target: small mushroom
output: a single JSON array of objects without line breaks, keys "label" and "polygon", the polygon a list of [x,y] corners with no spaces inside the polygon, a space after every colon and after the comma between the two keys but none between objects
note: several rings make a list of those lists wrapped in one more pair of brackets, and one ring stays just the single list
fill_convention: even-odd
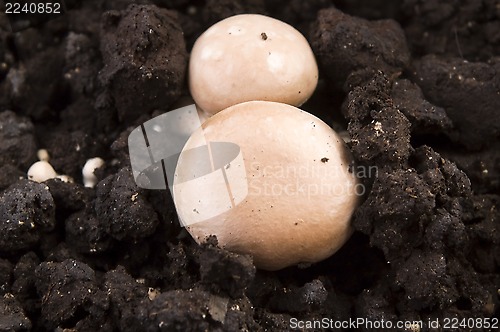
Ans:
[{"label": "small mushroom", "polygon": [[[293,106],[276,102],[252,101],[232,106],[209,118],[188,140],[180,156],[176,169],[175,179],[189,179],[173,185],[174,201],[181,221],[189,232],[198,243],[204,242],[209,235],[216,235],[220,246],[235,252],[252,255],[257,267],[267,270],[276,270],[296,264],[317,262],[328,257],[337,251],[352,234],[350,220],[359,198],[356,192],[358,180],[348,169],[353,160],[342,139],[331,128],[318,118]],[[243,159],[228,158],[229,150],[215,151],[222,141],[239,147]],[[216,171],[222,174],[216,181]],[[207,181],[211,176],[215,181]],[[214,216],[213,211],[221,212]]]},{"label": "small mushroom", "polygon": [[191,94],[199,107],[208,114],[212,115],[228,107],[245,101],[260,100],[281,102],[296,106],[303,104],[314,93],[318,80],[318,69],[313,52],[305,37],[293,27],[283,22],[270,17],[254,14],[244,14],[230,17],[217,23],[204,32],[196,41],[191,52],[189,67],[189,86]]},{"label": "small mushroom", "polygon": [[88,159],[83,168],[82,171],[84,186],[87,187],[92,188],[96,185],[98,180],[94,173],[95,170],[103,166],[104,164],[104,160],[98,157]]},{"label": "small mushroom", "polygon": [[70,176],[66,175],[59,175],[48,161],[50,159],[48,151],[44,149],[39,149],[37,155],[40,161],[34,163],[27,171],[28,179],[40,183],[46,181],[50,179],[58,179],[64,182],[73,182],[73,180]]},{"label": "small mushroom", "polygon": [[28,179],[40,183],[50,179],[56,178],[57,174],[51,164],[46,161],[42,160],[37,162],[36,162],[29,168],[27,173],[28,177]]},{"label": "small mushroom", "polygon": [[37,156],[40,161],[46,161],[48,162],[50,158],[48,151],[45,149],[39,149],[37,152]]}]

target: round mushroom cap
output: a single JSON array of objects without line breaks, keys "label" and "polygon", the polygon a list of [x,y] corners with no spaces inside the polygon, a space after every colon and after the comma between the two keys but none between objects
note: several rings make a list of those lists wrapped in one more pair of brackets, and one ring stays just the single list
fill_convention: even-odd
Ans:
[{"label": "round mushroom cap", "polygon": [[270,17],[254,14],[243,14],[230,17],[213,25],[198,38],[193,47],[189,64],[189,86],[192,97],[201,109],[211,115],[233,105],[246,101],[259,100],[280,102],[296,106],[302,105],[314,93],[318,80],[318,69],[313,52],[305,37],[293,27],[283,22]]},{"label": "round mushroom cap", "polygon": [[50,179],[56,178],[57,174],[51,164],[46,161],[39,161],[31,165],[27,172],[28,178],[29,179],[36,182],[40,182],[40,183]]},{"label": "round mushroom cap", "polygon": [[174,177],[173,194],[179,218],[188,231],[198,243],[202,243],[211,235],[216,235],[220,246],[234,252],[253,255],[255,266],[268,270],[276,270],[296,264],[317,262],[330,256],[342,246],[352,233],[350,220],[358,201],[358,180],[350,170],[353,160],[343,140],[327,125],[315,116],[287,104],[261,101],[253,101],[239,104],[223,110],[207,120],[188,140],[179,158]]}]

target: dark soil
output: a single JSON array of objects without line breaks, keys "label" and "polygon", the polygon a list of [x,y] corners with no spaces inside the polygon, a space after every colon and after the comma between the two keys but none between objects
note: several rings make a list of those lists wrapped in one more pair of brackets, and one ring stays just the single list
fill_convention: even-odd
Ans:
[{"label": "dark soil", "polygon": [[[5,15],[0,17],[0,331],[280,331],[292,329],[291,319],[347,321],[353,319],[421,321],[472,318],[482,322],[500,318],[500,4],[494,0],[398,1],[338,0],[290,1],[236,0],[212,1],[166,0],[136,1],[66,0],[66,15],[13,34]],[[199,247],[179,225],[169,192],[138,189],[132,177],[126,140],[131,130],[147,120],[169,110],[187,94],[186,75],[188,54],[197,36],[217,20],[239,13],[263,13],[291,23],[308,37],[320,65],[320,82],[314,96],[303,107],[339,129],[349,131],[351,151],[359,166],[376,166],[378,172],[362,179],[368,191],[352,222],[357,231],[343,248],[331,258],[307,267],[291,267],[274,273],[255,269],[251,258],[218,249],[215,238]],[[75,179],[74,184],[53,180],[40,184],[24,179],[40,148],[48,149],[54,169]],[[106,167],[96,172],[100,183],[94,188],[83,188],[81,170],[87,159],[98,156],[106,160]],[[472,323],[457,327],[454,331],[491,330]],[[439,331],[426,325],[419,331]]]}]

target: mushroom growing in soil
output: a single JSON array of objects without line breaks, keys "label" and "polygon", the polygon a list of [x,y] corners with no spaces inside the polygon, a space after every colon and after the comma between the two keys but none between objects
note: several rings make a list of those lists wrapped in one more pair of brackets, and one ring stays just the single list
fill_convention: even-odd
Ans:
[{"label": "mushroom growing in soil", "polygon": [[50,163],[44,160],[39,161],[34,163],[27,171],[28,179],[39,183],[58,177],[56,172]]},{"label": "mushroom growing in soil", "polygon": [[98,180],[95,174],[94,173],[95,170],[103,166],[104,166],[104,161],[102,158],[96,157],[94,158],[88,159],[83,168],[82,171],[84,186],[86,187],[93,188],[97,184]]},{"label": "mushroom growing in soil", "polygon": [[212,115],[230,106],[246,101],[259,100],[280,102],[296,106],[302,105],[313,93],[318,81],[318,69],[313,52],[305,37],[293,27],[283,22],[270,17],[254,14],[244,14],[230,17],[213,25],[198,38],[192,49],[189,65],[189,86],[191,94],[197,105],[205,112]]},{"label": "mushroom growing in soil", "polygon": [[38,161],[31,165],[27,172],[28,179],[40,183],[48,180],[57,178],[64,182],[73,182],[73,178],[67,175],[61,175],[57,173],[49,162],[50,158],[48,151],[44,149],[37,150]]},{"label": "mushroom growing in soil", "polygon": [[[352,158],[342,139],[327,125],[316,117],[295,107],[281,103],[261,101],[251,101],[232,106],[209,118],[188,140],[179,158],[176,170],[173,191],[174,201],[181,221],[196,241],[201,244],[210,235],[216,235],[220,246],[231,251],[252,255],[256,266],[266,270],[276,270],[296,264],[318,262],[335,253],[352,234],[350,220],[359,198],[356,192],[358,181],[349,170]],[[242,155],[225,148],[219,149],[223,143],[236,146]]]}]

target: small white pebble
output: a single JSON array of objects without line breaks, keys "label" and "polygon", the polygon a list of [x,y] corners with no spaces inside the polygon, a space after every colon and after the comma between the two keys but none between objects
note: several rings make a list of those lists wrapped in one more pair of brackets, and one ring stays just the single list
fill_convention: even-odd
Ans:
[{"label": "small white pebble", "polygon": [[97,183],[97,178],[94,173],[95,170],[103,166],[104,164],[104,160],[98,157],[94,158],[92,158],[88,160],[87,161],[82,170],[82,171],[84,186],[87,187],[93,188]]},{"label": "small white pebble", "polygon": [[29,169],[27,173],[29,179],[40,183],[53,178],[57,177],[57,174],[52,166],[46,161],[39,161],[35,163],[29,168]]},{"label": "small white pebble", "polygon": [[45,149],[39,149],[37,152],[37,158],[41,161],[46,161],[48,162],[50,158],[48,151]]}]

